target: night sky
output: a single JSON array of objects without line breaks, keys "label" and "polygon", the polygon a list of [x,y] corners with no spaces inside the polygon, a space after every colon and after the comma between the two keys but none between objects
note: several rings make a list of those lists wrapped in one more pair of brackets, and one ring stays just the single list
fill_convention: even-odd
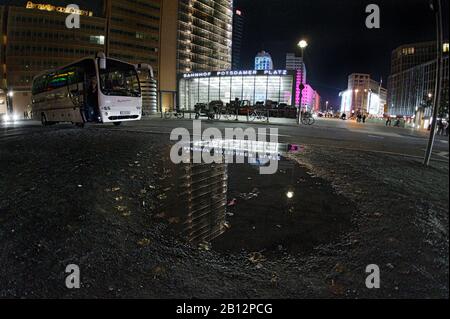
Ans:
[{"label": "night sky", "polygon": [[[390,70],[390,58],[392,50],[403,44],[431,40],[435,40],[435,22],[434,15],[429,8],[428,0],[256,0],[235,0],[235,6],[241,10],[246,18],[242,52],[242,68],[253,69],[255,55],[260,50],[264,49],[272,55],[275,68],[283,69],[285,65],[285,53],[290,52],[300,53],[296,46],[301,38],[307,38],[309,45],[305,52],[305,61],[308,73],[308,82],[322,95],[323,101],[328,100],[335,106],[339,103],[338,92],[347,88],[347,76],[352,73],[370,73],[373,79],[378,80],[383,77],[385,88]],[[381,29],[366,29],[365,22],[367,15],[364,10],[370,3],[379,4],[381,12]],[[446,29],[448,30],[448,0],[443,0]]]}]

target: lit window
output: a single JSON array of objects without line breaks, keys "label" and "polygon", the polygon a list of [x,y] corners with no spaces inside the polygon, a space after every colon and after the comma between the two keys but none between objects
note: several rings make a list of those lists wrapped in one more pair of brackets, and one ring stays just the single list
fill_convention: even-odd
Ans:
[{"label": "lit window", "polygon": [[100,45],[104,45],[105,43],[105,36],[101,35],[102,36],[90,36],[90,43],[98,44]]}]

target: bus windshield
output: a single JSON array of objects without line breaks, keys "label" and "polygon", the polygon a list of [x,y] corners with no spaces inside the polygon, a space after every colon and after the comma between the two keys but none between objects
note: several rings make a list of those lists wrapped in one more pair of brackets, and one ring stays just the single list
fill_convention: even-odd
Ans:
[{"label": "bus windshield", "polygon": [[134,67],[131,65],[117,61],[108,59],[107,62],[107,68],[104,70],[100,70],[100,87],[103,94],[111,96],[125,96],[140,97],[141,95],[140,87],[137,73]]}]

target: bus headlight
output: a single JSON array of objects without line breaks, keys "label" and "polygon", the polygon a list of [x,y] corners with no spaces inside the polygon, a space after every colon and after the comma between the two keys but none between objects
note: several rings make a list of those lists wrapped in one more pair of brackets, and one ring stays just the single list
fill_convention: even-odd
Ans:
[{"label": "bus headlight", "polygon": [[19,121],[20,118],[18,114],[14,114],[13,117],[13,121]]},{"label": "bus headlight", "polygon": [[10,120],[10,119],[9,115],[5,114],[3,117],[3,121],[5,122],[9,122]]}]

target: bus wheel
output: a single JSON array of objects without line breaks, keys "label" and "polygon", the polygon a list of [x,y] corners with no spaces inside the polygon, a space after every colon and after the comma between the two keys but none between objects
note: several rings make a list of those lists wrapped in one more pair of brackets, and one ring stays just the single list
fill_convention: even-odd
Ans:
[{"label": "bus wheel", "polygon": [[42,113],[41,118],[41,124],[44,126],[48,126],[49,124],[44,113],[43,115]]},{"label": "bus wheel", "polygon": [[121,122],[114,122],[113,124],[116,126],[119,126],[123,123]]}]

